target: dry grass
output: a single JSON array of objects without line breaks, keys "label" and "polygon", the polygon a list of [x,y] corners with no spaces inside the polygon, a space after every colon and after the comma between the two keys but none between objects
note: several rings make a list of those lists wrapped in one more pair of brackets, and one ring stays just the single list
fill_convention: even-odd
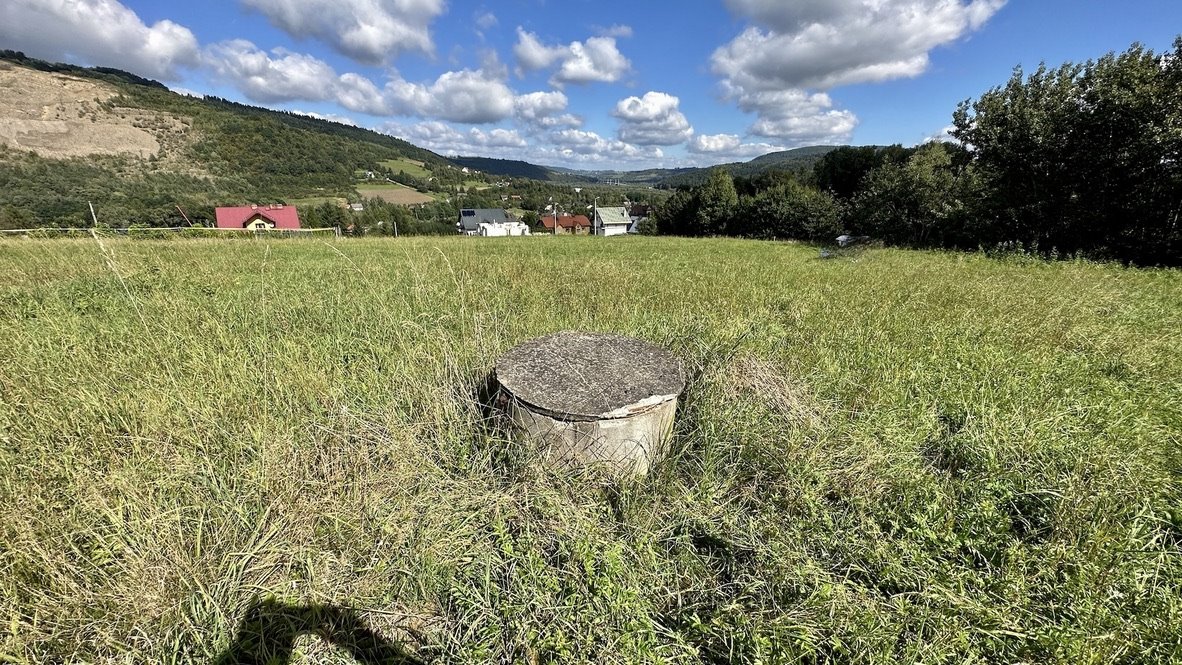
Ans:
[{"label": "dry grass", "polygon": [[[957,662],[1166,662],[1182,657],[1182,359],[1182,278],[1175,272],[879,249],[849,260],[817,261],[815,248],[773,243],[657,238],[443,239],[355,240],[0,241],[0,590],[0,660],[15,662],[264,662],[293,644],[295,662]],[[667,462],[635,484],[541,470],[521,445],[485,423],[472,399],[497,355],[526,338],[566,328],[634,334],[664,345],[683,360],[691,377]]]},{"label": "dry grass", "polygon": [[388,202],[401,205],[415,205],[432,202],[436,199],[430,195],[421,193],[414,189],[400,184],[358,184],[356,187],[360,195],[364,197],[376,197]]}]

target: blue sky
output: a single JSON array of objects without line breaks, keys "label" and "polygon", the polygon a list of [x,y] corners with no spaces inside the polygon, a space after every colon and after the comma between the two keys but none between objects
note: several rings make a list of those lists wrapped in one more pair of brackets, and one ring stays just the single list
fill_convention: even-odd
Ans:
[{"label": "blue sky", "polygon": [[774,150],[814,144],[915,144],[943,133],[958,102],[1005,82],[1013,68],[1084,60],[1140,42],[1157,51],[1168,50],[1182,27],[1180,0],[1097,1],[1033,0],[686,0],[678,2],[595,0],[207,0],[182,3],[141,0],[0,0],[0,46],[46,59],[117,67],[160,80],[174,89],[322,116],[390,133],[440,153],[489,156],[586,169],[670,167],[744,160]]}]

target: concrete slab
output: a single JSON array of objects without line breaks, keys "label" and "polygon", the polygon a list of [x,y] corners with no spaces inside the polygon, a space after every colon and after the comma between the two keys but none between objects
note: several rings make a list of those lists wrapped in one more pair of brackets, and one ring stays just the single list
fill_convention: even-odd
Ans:
[{"label": "concrete slab", "polygon": [[530,340],[510,350],[495,363],[496,380],[509,398],[506,412],[517,426],[546,445],[548,461],[564,465],[605,463],[618,474],[643,474],[663,456],[676,410],[677,399],[685,387],[685,376],[679,361],[664,349],[643,340],[611,334],[564,331]]}]

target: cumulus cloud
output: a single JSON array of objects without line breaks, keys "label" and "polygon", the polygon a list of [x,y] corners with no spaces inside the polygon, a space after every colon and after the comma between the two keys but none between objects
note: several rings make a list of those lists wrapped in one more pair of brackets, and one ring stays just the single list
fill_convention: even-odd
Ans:
[{"label": "cumulus cloud", "polygon": [[629,38],[633,36],[633,30],[630,25],[616,24],[605,29],[600,32],[601,36],[620,38]]},{"label": "cumulus cloud", "polygon": [[310,55],[294,53],[283,49],[274,49],[269,55],[247,40],[235,39],[212,45],[206,51],[205,62],[219,79],[233,84],[249,98],[257,102],[272,103],[296,100],[320,101],[333,99],[338,76],[330,65]]},{"label": "cumulus cloud", "polygon": [[177,80],[179,68],[197,65],[200,51],[196,38],[188,28],[165,19],[148,27],[132,10],[115,0],[4,0],[0,5],[0,42],[7,48],[23,51],[33,56],[51,60],[78,61],[128,70],[143,76],[166,80]]},{"label": "cumulus cloud", "polygon": [[518,120],[534,129],[546,129],[562,127],[580,127],[584,121],[577,116],[565,112],[569,103],[567,96],[558,90],[548,92],[533,92],[517,96],[515,100],[515,110]]},{"label": "cumulus cloud", "polygon": [[534,33],[525,31],[520,25],[517,29],[518,40],[514,46],[513,51],[518,63],[519,75],[521,71],[528,72],[548,68],[569,54],[569,50],[563,46],[545,46]]},{"label": "cumulus cloud", "polygon": [[356,73],[337,74],[329,64],[312,56],[279,49],[266,53],[247,40],[233,40],[213,45],[206,50],[205,62],[216,77],[235,86],[254,102],[271,103],[299,100],[312,101],[333,101],[352,111],[376,115],[403,115],[479,124],[496,122],[512,115],[515,109],[513,92],[501,81],[482,72],[467,70],[443,73],[432,83],[409,82],[395,75],[381,88],[368,78]]},{"label": "cumulus cloud", "polygon": [[731,88],[728,96],[736,101],[741,110],[757,114],[757,119],[749,130],[753,135],[787,140],[796,144],[839,143],[848,141],[858,122],[856,117],[851,111],[834,109],[832,99],[825,93],[812,93],[797,89],[752,92],[739,88]]},{"label": "cumulus cloud", "polygon": [[429,85],[408,82],[400,79],[393,79],[386,87],[387,97],[399,114],[436,118],[456,122],[479,124],[497,122],[512,115],[514,111],[514,94],[502,81],[488,77],[481,72],[464,70],[455,72],[446,72]]},{"label": "cumulus cloud", "polygon": [[616,82],[631,70],[631,63],[618,49],[615,36],[594,36],[582,42],[574,41],[567,45],[545,45],[536,34],[526,31],[520,25],[517,29],[518,39],[513,49],[518,65],[518,75],[559,65],[558,69],[550,79],[551,84],[560,87],[566,83],[585,84],[595,82]]},{"label": "cumulus cloud", "polygon": [[431,53],[435,49],[428,30],[431,22],[445,11],[445,0],[241,0],[244,5],[263,14],[277,27],[298,38],[314,38],[325,42],[339,52],[359,62],[379,65],[401,52],[412,51]]},{"label": "cumulus cloud", "polygon": [[377,115],[387,115],[393,112],[383,90],[366,77],[353,73],[338,75],[329,64],[310,55],[295,53],[282,49],[274,49],[268,54],[247,40],[230,40],[212,45],[206,49],[203,60],[215,78],[234,86],[253,101],[264,103],[279,103],[293,101],[329,101],[337,103],[351,111]]},{"label": "cumulus cloud", "polygon": [[693,135],[693,130],[685,116],[679,110],[679,98],[662,92],[648,91],[641,97],[633,96],[620,100],[613,111],[613,116],[620,120],[619,138],[623,141],[644,145],[675,145],[683,142]]},{"label": "cumulus cloud", "polygon": [[751,133],[799,142],[838,142],[847,140],[857,121],[853,113],[832,108],[832,100],[823,92],[838,86],[917,76],[929,67],[929,51],[979,29],[1007,0],[815,0],[788,3],[776,0],[725,0],[731,11],[756,23],[712,55],[713,70],[722,77],[727,96],[758,116]]},{"label": "cumulus cloud", "polygon": [[1005,0],[843,0],[832,2],[785,3],[778,0],[727,0],[732,10],[768,28],[752,26],[713,54],[714,70],[745,89],[778,90],[789,88],[827,89],[841,85],[880,81],[917,75],[927,69],[929,51],[975,30],[1005,4]]},{"label": "cumulus cloud", "polygon": [[525,155],[529,143],[515,130],[497,128],[487,131],[476,128],[470,128],[466,131],[462,131],[448,123],[434,120],[407,125],[388,123],[380,126],[378,130],[407,140],[441,154],[461,154],[466,155],[495,153],[499,156],[512,155]]},{"label": "cumulus cloud", "polygon": [[746,159],[785,149],[783,147],[766,143],[743,143],[739,135],[729,134],[717,134],[713,135],[696,135],[687,144],[687,149],[692,153],[714,158],[741,159]]},{"label": "cumulus cloud", "polygon": [[561,67],[551,80],[553,84],[558,85],[566,83],[584,84],[594,82],[616,82],[631,69],[631,64],[619,51],[616,45],[616,39],[611,37],[591,37],[583,43],[573,41],[569,46],[570,55],[564,59]]},{"label": "cumulus cloud", "polygon": [[323,114],[315,112],[296,109],[292,109],[291,113],[302,115],[322,120],[334,122],[350,126],[358,126],[354,120],[346,116],[335,114]]},{"label": "cumulus cloud", "polygon": [[550,133],[550,139],[554,146],[549,152],[551,156],[562,161],[571,161],[587,163],[618,163],[659,160],[665,155],[658,146],[639,146],[622,141],[605,139],[595,132],[577,129],[567,129]]},{"label": "cumulus cloud", "polygon": [[480,31],[485,31],[497,25],[498,21],[497,17],[491,12],[486,12],[482,13],[477,13],[474,18],[474,21]]}]

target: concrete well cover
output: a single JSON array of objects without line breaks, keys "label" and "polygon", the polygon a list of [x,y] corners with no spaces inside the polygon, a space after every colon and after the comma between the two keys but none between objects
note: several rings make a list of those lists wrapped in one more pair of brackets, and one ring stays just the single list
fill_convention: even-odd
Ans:
[{"label": "concrete well cover", "polygon": [[639,339],[617,335],[571,331],[562,331],[530,340],[510,350],[497,361],[495,368],[497,380],[513,397],[529,404],[536,411],[564,420],[587,420],[625,418],[676,398],[684,388],[685,380],[680,363],[664,349]]}]

